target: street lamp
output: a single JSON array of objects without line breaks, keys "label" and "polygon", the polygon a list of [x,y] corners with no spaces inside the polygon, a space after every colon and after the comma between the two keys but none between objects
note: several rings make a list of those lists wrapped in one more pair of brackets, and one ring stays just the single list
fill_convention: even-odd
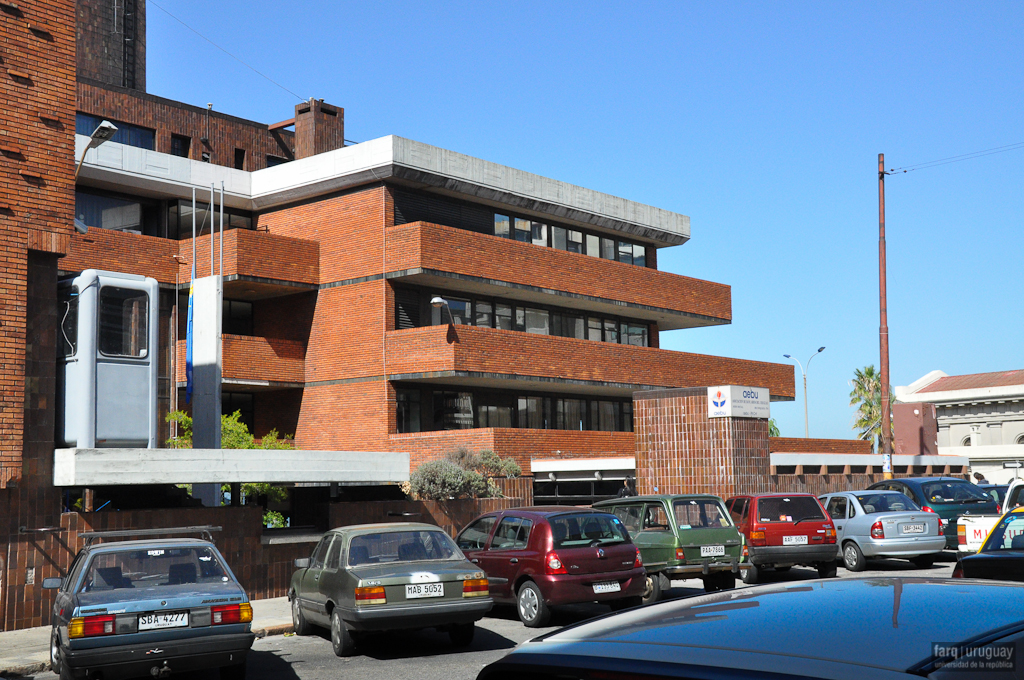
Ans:
[{"label": "street lamp", "polygon": [[108,121],[104,119],[90,136],[90,140],[77,166],[75,176],[76,181],[88,150],[98,147],[105,142],[110,140],[119,129]]},{"label": "street lamp", "polygon": [[[807,395],[807,374],[803,364],[800,363],[799,360],[788,354],[784,354],[783,356],[788,359],[793,359],[800,365],[803,376],[803,381],[805,401],[805,438],[809,438],[809,433]],[[807,368],[809,368],[810,362],[815,356],[823,351],[826,347],[820,347],[816,353],[812,354],[807,363]]]},{"label": "street lamp", "polygon": [[[442,297],[438,296],[434,296],[431,300],[431,304],[434,308],[438,308],[445,307],[448,311],[449,317],[452,325],[454,325],[454,319],[451,310],[447,301]],[[443,311],[441,318],[443,322]]]}]

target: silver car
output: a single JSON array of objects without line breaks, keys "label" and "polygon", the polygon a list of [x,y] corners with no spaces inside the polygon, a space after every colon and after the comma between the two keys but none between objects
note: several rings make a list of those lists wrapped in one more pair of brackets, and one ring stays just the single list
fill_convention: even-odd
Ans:
[{"label": "silver car", "polygon": [[880,490],[868,490],[826,494],[818,497],[835,524],[838,550],[837,556],[849,571],[865,570],[867,557],[878,558],[894,557],[907,559],[920,568],[928,568],[933,564],[935,555],[945,547],[945,538],[940,528],[939,515],[924,511],[905,495],[899,492]]}]

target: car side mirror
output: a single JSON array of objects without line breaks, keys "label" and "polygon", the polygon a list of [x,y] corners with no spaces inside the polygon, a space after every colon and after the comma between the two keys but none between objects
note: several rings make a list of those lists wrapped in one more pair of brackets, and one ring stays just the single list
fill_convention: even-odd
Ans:
[{"label": "car side mirror", "polygon": [[58,577],[49,577],[43,579],[42,584],[42,589],[59,589],[62,583],[62,579]]},{"label": "car side mirror", "polygon": [[310,558],[298,558],[294,560],[294,566],[300,569],[304,568],[308,568],[310,563]]}]

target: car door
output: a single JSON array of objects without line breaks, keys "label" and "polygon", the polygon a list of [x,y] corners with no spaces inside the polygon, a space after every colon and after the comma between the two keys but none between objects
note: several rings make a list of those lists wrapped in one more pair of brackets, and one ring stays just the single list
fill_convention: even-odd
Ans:
[{"label": "car door", "polygon": [[634,539],[634,543],[639,547],[644,558],[645,566],[653,570],[657,570],[665,565],[670,561],[675,560],[676,535],[673,530],[671,516],[667,511],[662,501],[653,501],[644,503],[642,528]]},{"label": "car door", "polygon": [[322,574],[324,562],[328,549],[333,538],[333,534],[328,534],[321,539],[311,555],[310,564],[303,574],[301,584],[299,596],[299,603],[310,620],[321,625],[329,625],[326,614],[326,603],[320,592],[319,583]]},{"label": "car door", "polygon": [[344,585],[344,578],[345,574],[342,568],[342,549],[345,541],[343,535],[336,535],[327,551],[320,577],[318,584],[319,595],[318,602],[323,602],[325,607],[324,613],[326,617],[326,604],[329,600],[336,605],[341,601],[343,595],[341,591]]},{"label": "car door", "polygon": [[512,589],[521,570],[530,558],[528,546],[533,524],[532,520],[512,515],[504,515],[500,520],[492,535],[488,548],[480,556],[480,563],[492,581],[491,592],[494,597],[508,598],[515,597]]},{"label": "car door", "polygon": [[832,520],[835,527],[836,534],[837,554],[841,551],[842,539],[845,534],[848,514],[849,499],[843,495],[836,495],[827,498],[827,502],[823,502],[828,515]]},{"label": "car door", "polygon": [[485,555],[488,542],[498,519],[497,515],[487,515],[477,519],[464,529],[456,538],[457,545],[471,563],[478,565],[484,570],[489,580],[489,589],[492,596],[497,595],[500,589],[498,581],[485,566],[486,559]]}]

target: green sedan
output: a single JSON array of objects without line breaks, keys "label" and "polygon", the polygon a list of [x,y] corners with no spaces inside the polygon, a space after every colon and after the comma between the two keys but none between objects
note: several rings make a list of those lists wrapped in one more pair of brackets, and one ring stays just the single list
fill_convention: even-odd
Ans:
[{"label": "green sedan", "polygon": [[309,635],[312,624],[329,628],[334,651],[339,656],[353,655],[359,635],[365,632],[434,628],[447,631],[455,646],[467,646],[472,642],[476,624],[493,606],[485,573],[468,561],[450,537],[437,526],[417,523],[388,523],[349,526],[331,530],[324,535],[309,558],[295,560],[296,571],[291,580],[288,594],[295,634]]}]

